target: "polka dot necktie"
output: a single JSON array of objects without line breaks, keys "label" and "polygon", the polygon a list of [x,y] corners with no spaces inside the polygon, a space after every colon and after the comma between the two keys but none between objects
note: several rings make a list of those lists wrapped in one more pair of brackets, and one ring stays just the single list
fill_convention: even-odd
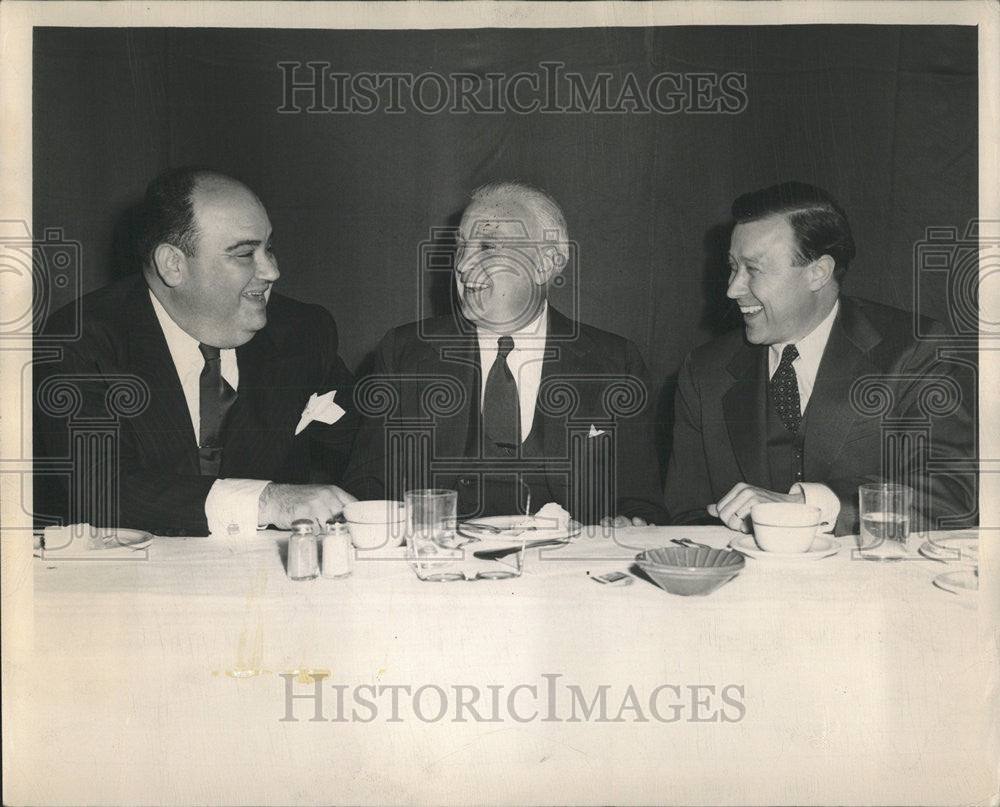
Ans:
[{"label": "polka dot necktie", "polygon": [[780,362],[771,380],[771,393],[779,416],[784,426],[793,433],[797,433],[802,419],[800,405],[800,399],[796,373],[792,362],[800,355],[794,345],[788,344],[783,350]]},{"label": "polka dot necktie", "polygon": [[520,416],[518,391],[516,382],[507,363],[507,357],[514,347],[512,336],[506,335],[498,338],[498,354],[488,374],[482,411],[484,431],[488,440],[508,452],[517,448],[520,444]]},{"label": "polka dot necktie", "polygon": [[221,354],[219,348],[199,343],[199,348],[205,361],[200,377],[200,405],[199,456],[201,475],[217,476],[221,465],[222,445],[222,434],[226,417],[237,397],[237,393],[221,374]]}]

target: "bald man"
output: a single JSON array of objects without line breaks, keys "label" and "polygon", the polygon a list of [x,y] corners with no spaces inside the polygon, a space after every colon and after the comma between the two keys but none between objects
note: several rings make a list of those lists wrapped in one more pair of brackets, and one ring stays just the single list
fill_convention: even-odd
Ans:
[{"label": "bald man", "polygon": [[643,361],[635,345],[621,337],[571,320],[547,303],[550,284],[562,272],[571,254],[563,211],[547,193],[520,183],[504,182],[482,187],[473,194],[461,221],[453,275],[459,308],[455,313],[390,330],[377,349],[375,374],[359,385],[357,404],[366,417],[344,485],[361,498],[401,498],[405,490],[427,486],[459,491],[459,518],[532,513],[546,503],[556,502],[582,523],[662,523],[666,516],[661,503],[651,407],[653,400]]},{"label": "bald man", "polygon": [[[72,476],[54,480],[38,467],[36,512],[72,521],[140,528],[160,534],[246,533],[267,525],[286,528],[298,517],[321,522],[339,513],[351,496],[332,484],[309,484],[316,466],[334,472],[345,467],[358,421],[350,402],[353,379],[339,355],[336,325],[326,310],[271,293],[279,274],[268,213],[253,191],[231,177],[206,169],[182,168],[166,172],[151,183],[144,198],[140,245],[142,272],[82,298],[82,338],[62,346],[59,361],[37,364],[35,456],[72,461]],[[96,442],[85,435],[116,419],[118,432],[111,452],[91,451]],[[69,389],[80,405],[68,409],[60,404],[60,392]],[[54,327],[73,313],[68,309],[53,315]]]}]

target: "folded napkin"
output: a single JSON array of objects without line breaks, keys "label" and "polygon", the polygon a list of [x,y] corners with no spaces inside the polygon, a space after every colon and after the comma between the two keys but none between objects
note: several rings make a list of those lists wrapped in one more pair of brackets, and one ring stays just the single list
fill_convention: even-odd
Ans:
[{"label": "folded napkin", "polygon": [[333,401],[337,390],[332,390],[322,395],[313,393],[301,415],[300,420],[295,430],[295,435],[300,434],[312,421],[319,421],[329,425],[336,422],[347,412]]}]

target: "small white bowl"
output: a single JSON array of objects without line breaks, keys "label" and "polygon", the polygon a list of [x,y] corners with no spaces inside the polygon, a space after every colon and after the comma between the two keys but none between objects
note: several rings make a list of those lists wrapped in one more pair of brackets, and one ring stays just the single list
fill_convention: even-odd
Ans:
[{"label": "small white bowl", "polygon": [[818,507],[804,504],[787,502],[773,502],[754,505],[751,510],[755,540],[762,551],[784,553],[803,553],[809,550],[814,540],[820,524],[821,512]]},{"label": "small white bowl", "polygon": [[343,512],[354,546],[359,549],[376,549],[386,547],[390,548],[401,545],[405,538],[405,509],[402,502],[387,500],[371,500],[347,503]]}]

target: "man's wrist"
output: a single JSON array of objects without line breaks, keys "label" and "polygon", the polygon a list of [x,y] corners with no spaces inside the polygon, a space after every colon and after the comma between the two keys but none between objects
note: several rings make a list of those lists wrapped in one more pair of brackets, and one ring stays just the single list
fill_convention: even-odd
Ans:
[{"label": "man's wrist", "polygon": [[260,523],[260,503],[264,491],[271,483],[267,480],[239,479],[217,479],[206,497],[205,512],[210,532],[215,535],[239,534],[248,535],[255,534]]}]

